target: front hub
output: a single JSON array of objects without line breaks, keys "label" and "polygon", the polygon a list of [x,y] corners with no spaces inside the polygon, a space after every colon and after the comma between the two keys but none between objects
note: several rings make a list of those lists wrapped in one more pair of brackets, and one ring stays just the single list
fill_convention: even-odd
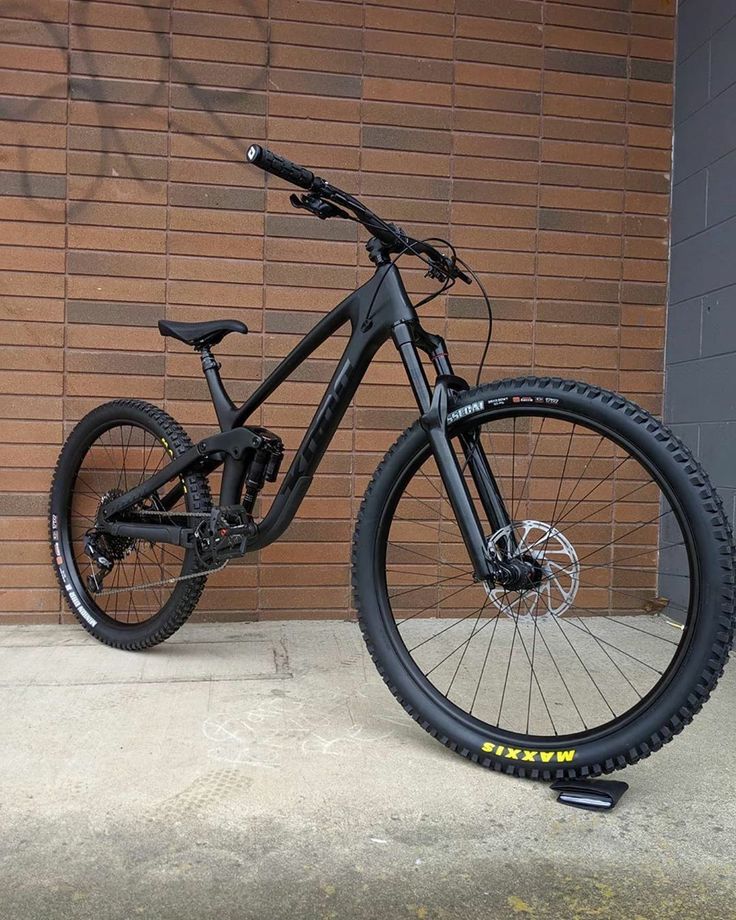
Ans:
[{"label": "front hub", "polygon": [[499,610],[518,622],[532,623],[561,616],[572,606],[579,587],[579,562],[574,547],[561,531],[552,525],[537,521],[520,521],[500,529],[488,539],[488,549],[504,569],[503,583],[484,583],[490,600]]},{"label": "front hub", "polygon": [[499,564],[501,572],[497,580],[500,586],[507,591],[514,591],[518,592],[531,590],[541,583],[545,577],[546,573],[539,561],[533,557],[531,553],[525,553],[521,555],[507,560]]}]

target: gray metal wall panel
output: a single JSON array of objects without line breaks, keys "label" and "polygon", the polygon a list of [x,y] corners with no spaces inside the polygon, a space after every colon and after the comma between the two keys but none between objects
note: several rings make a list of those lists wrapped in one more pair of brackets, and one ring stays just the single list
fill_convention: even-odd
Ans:
[{"label": "gray metal wall panel", "polygon": [[672,239],[666,360],[665,419],[702,459],[733,518],[736,499],[736,0],[681,0],[678,15],[678,48],[675,81],[675,119],[672,216]]},{"label": "gray metal wall panel", "polygon": [[675,303],[715,291],[736,283],[736,215],[672,246],[670,276],[670,302]]}]

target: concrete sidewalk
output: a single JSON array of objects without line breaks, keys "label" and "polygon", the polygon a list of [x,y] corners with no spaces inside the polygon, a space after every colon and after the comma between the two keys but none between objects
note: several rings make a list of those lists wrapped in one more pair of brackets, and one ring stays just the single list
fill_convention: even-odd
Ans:
[{"label": "concrete sidewalk", "polygon": [[149,917],[158,920],[328,918],[351,920],[481,918],[661,920],[707,916],[712,920],[736,917],[736,819],[734,793],[736,672],[732,665],[710,704],[683,735],[651,759],[618,775],[632,786],[618,810],[605,816],[559,806],[547,786],[511,779],[475,767],[442,748],[406,716],[377,676],[354,623],[188,625],[171,641],[147,653],[122,653],[100,646],[76,627],[11,627],[0,630],[0,917],[4,920]]}]

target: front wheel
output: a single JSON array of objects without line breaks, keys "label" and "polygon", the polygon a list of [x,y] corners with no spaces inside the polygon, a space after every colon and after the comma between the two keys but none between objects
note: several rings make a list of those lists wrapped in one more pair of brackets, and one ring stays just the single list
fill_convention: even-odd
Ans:
[{"label": "front wheel", "polygon": [[461,459],[460,439],[485,451],[511,522],[499,528],[484,516],[466,462],[462,470],[484,526],[487,551],[504,559],[516,555],[533,564],[535,578],[517,591],[476,582],[424,430],[416,423],[392,447],[374,475],[361,507],[353,546],[353,582],[360,625],[379,672],[408,713],[449,748],[489,768],[539,779],[605,774],[651,754],[678,733],[706,701],[725,665],[734,629],[734,551],[723,507],[707,476],[686,447],[654,417],[618,395],[582,383],[530,377],[487,384],[459,396],[448,412],[448,432]]}]

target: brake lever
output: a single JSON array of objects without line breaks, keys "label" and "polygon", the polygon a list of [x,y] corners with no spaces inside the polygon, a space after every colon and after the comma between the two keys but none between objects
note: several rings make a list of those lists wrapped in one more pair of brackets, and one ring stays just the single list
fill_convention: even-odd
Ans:
[{"label": "brake lever", "polygon": [[433,261],[431,261],[427,270],[424,276],[444,283],[450,276],[450,272],[448,268],[443,265],[440,265]]},{"label": "brake lever", "polygon": [[337,217],[350,219],[348,214],[342,209],[329,202],[322,199],[315,195],[298,195],[294,193],[290,195],[290,203],[294,208],[306,210],[323,220],[333,217]]},{"label": "brake lever", "polygon": [[425,276],[430,277],[443,282],[451,278],[458,278],[468,285],[472,284],[472,279],[455,265],[452,260],[442,256],[442,261],[439,265],[434,261],[430,262],[430,266]]}]

